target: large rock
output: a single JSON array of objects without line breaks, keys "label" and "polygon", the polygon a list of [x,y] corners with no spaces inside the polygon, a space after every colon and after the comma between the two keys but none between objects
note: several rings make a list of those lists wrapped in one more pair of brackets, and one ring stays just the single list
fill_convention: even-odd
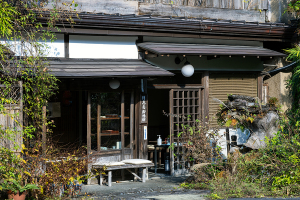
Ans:
[{"label": "large rock", "polygon": [[273,138],[279,129],[278,123],[279,119],[279,117],[277,113],[273,111],[269,111],[263,118],[256,118],[252,124],[251,125],[250,129],[251,135],[248,139],[246,143],[244,144],[245,146],[253,149],[257,149],[265,147],[266,145],[265,141],[266,137],[271,138]]}]

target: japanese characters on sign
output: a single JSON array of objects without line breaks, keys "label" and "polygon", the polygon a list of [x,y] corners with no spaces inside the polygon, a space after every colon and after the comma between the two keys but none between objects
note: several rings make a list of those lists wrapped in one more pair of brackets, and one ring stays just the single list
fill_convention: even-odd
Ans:
[{"label": "japanese characters on sign", "polygon": [[141,95],[141,123],[147,123],[147,102],[146,95]]}]

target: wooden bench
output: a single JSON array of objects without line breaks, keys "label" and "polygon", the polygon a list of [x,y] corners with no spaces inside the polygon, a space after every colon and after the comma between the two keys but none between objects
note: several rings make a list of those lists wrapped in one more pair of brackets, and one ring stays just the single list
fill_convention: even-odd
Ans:
[{"label": "wooden bench", "polygon": [[[144,183],[146,182],[147,168],[148,167],[152,167],[155,165],[152,163],[149,163],[145,164],[128,164],[112,166],[109,166],[98,164],[93,164],[92,167],[94,169],[100,169],[104,167],[105,166],[105,171],[108,171],[108,186],[111,187],[112,179],[112,170],[126,169],[128,171],[136,178],[140,180]],[[134,168],[142,168],[142,178],[140,177],[135,173],[128,169],[132,169]],[[103,183],[103,176],[104,175],[100,174],[100,184],[102,187]]]}]

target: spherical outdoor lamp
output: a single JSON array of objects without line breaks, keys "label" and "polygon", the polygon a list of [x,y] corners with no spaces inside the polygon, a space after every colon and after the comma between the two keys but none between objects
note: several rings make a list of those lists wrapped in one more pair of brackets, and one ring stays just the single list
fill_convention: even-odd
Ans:
[{"label": "spherical outdoor lamp", "polygon": [[119,88],[120,84],[120,81],[115,79],[113,79],[109,82],[109,86],[113,89],[115,89]]},{"label": "spherical outdoor lamp", "polygon": [[194,67],[188,62],[186,62],[183,67],[182,66],[181,72],[183,75],[183,76],[187,77],[191,77],[194,73]]}]

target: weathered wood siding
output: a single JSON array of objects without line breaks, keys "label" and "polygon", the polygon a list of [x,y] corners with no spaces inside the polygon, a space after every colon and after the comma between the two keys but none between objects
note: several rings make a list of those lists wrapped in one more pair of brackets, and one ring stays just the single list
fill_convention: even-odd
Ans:
[{"label": "weathered wood siding", "polygon": [[4,104],[4,109],[0,111],[0,146],[4,146],[5,147],[17,151],[15,152],[20,152],[21,150],[21,146],[23,142],[22,131],[23,116],[22,113],[22,84],[20,81],[19,84],[11,87],[11,92],[8,93],[10,94],[5,94],[4,91],[6,86],[4,85],[0,85],[0,92],[1,98],[9,99],[14,100],[14,104]]},{"label": "weathered wood siding", "polygon": [[260,9],[260,10],[267,9],[268,4],[267,0],[128,0],[131,1],[135,1],[140,2],[146,4],[166,4],[176,6],[189,6],[205,8],[218,8],[237,9],[244,9],[248,10],[253,9],[255,10]]}]

